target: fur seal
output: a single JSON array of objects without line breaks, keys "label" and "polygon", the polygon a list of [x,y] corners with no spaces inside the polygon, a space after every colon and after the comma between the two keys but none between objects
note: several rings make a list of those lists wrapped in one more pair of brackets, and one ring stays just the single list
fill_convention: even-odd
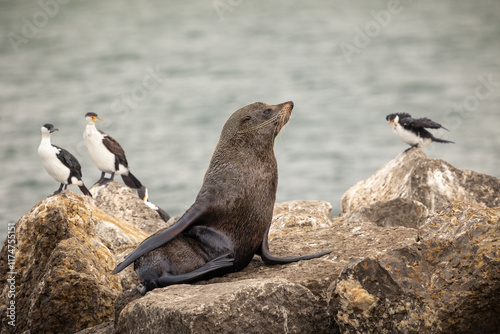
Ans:
[{"label": "fur seal", "polygon": [[134,269],[143,283],[142,294],[159,287],[164,287],[172,284],[193,282],[241,270],[247,266],[255,254],[260,255],[266,264],[282,264],[320,257],[332,251],[328,251],[312,255],[292,257],[276,257],[270,254],[268,243],[268,233],[271,225],[278,180],[277,164],[273,149],[275,137],[290,118],[293,105],[291,101],[276,105],[270,105],[259,102],[253,103],[239,109],[232,114],[225,124],[205,175],[203,183],[194,203],[174,225],[160,231],[146,239],[114,269],[115,275],[134,261]]}]

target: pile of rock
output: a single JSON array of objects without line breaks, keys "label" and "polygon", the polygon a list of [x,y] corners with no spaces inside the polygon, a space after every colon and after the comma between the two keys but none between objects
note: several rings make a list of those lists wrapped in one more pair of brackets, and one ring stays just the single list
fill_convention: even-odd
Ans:
[{"label": "pile of rock", "polygon": [[[14,332],[7,314],[11,299],[15,304],[15,332],[46,333],[153,333],[163,332],[190,333],[228,332],[235,333],[438,333],[496,333],[500,325],[500,179],[458,169],[441,160],[429,159],[419,150],[413,149],[386,164],[369,179],[362,181],[346,192],[341,202],[342,214],[336,218],[331,218],[331,204],[319,201],[295,201],[276,204],[270,238],[271,251],[278,256],[308,254],[332,248],[332,253],[321,258],[284,265],[267,266],[257,257],[242,271],[190,285],[176,285],[151,291],[142,298],[136,291],[137,278],[131,267],[117,275],[110,274],[116,263],[142,240],[167,224],[127,188],[117,183],[92,188],[93,199],[67,191],[42,201],[16,223],[15,262],[11,269],[8,264],[9,248],[6,242],[0,256],[0,281],[4,285],[0,304],[2,317],[1,333]],[[8,297],[12,287],[11,275],[15,280],[13,298]]]}]

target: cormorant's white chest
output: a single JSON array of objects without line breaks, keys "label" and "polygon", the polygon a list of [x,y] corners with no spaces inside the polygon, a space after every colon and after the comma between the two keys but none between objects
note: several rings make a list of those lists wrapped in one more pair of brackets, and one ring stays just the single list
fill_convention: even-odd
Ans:
[{"label": "cormorant's white chest", "polygon": [[419,136],[414,132],[410,130],[406,129],[400,124],[399,123],[397,124],[393,124],[392,131],[393,129],[393,133],[406,143],[410,145],[417,145],[421,148],[426,146],[431,143],[432,140],[429,138],[423,138]]},{"label": "cormorant's white chest", "polygon": [[94,125],[87,125],[85,129],[83,137],[85,142],[88,153],[91,158],[96,165],[101,171],[109,173],[115,172],[115,155],[109,151],[103,143],[105,136],[98,131]]},{"label": "cormorant's white chest", "polygon": [[61,150],[51,145],[49,138],[42,138],[41,144],[38,149],[38,154],[41,160],[42,164],[50,176],[51,176],[60,183],[67,184],[70,173],[70,169],[62,163],[57,156]]}]

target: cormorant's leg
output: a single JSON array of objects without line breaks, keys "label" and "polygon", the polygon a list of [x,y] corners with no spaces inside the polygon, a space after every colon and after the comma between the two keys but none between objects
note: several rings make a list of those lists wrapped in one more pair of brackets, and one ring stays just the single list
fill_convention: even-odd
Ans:
[{"label": "cormorant's leg", "polygon": [[64,184],[62,183],[61,182],[59,189],[55,191],[52,195],[52,196],[55,195],[60,194],[63,189]]},{"label": "cormorant's leg", "polygon": [[115,172],[112,172],[110,178],[109,177],[108,181],[113,181],[114,180]]},{"label": "cormorant's leg", "polygon": [[173,275],[165,274],[157,280],[160,287],[164,287],[169,285],[183,283],[188,283],[199,278],[208,273],[219,269],[232,266],[235,258],[230,258],[226,257],[232,252],[227,252],[218,257],[215,258],[205,264],[199,268],[193,271],[183,274],[177,275]]},{"label": "cormorant's leg", "polygon": [[403,152],[406,152],[414,148],[418,148],[418,144],[414,144],[412,145]]},{"label": "cormorant's leg", "polygon": [[68,186],[66,183],[63,188],[63,190],[66,190]]},{"label": "cormorant's leg", "polygon": [[266,232],[263,240],[261,246],[261,248],[257,254],[260,255],[264,262],[271,265],[280,264],[285,264],[302,260],[307,260],[323,256],[332,252],[331,250],[315,254],[310,255],[300,256],[292,257],[294,256],[286,257],[276,257],[270,254],[268,239],[269,227]]},{"label": "cormorant's leg", "polygon": [[95,183],[98,184],[102,184],[102,183],[105,179],[105,172],[101,172],[101,176],[100,179]]}]

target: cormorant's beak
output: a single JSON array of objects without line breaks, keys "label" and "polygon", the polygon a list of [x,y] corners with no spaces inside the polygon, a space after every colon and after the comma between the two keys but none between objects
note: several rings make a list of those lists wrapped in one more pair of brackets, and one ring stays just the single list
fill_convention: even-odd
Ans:
[{"label": "cormorant's beak", "polygon": [[97,117],[93,117],[92,119],[94,123],[97,122],[104,122],[104,120],[100,119]]},{"label": "cormorant's beak", "polygon": [[51,130],[50,129],[50,133],[52,133],[56,131],[59,131],[59,129],[55,128]]},{"label": "cormorant's beak", "polygon": [[395,123],[394,122],[394,120],[392,120],[388,123],[391,124]]}]

